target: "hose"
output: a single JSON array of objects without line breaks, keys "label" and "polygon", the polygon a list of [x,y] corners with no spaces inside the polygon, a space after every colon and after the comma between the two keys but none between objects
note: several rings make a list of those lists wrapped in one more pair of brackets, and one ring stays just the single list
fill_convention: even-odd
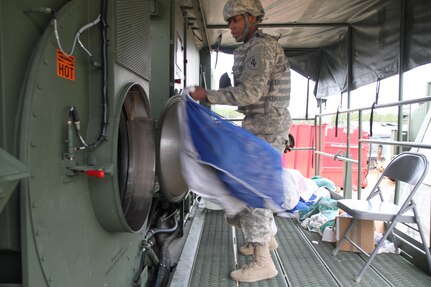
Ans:
[{"label": "hose", "polygon": [[101,15],[100,21],[101,23],[101,30],[102,46],[101,50],[102,58],[102,120],[100,133],[96,141],[90,144],[86,143],[80,132],[80,125],[78,113],[75,107],[71,107],[69,114],[72,120],[78,137],[82,145],[82,146],[78,148],[79,150],[88,149],[94,149],[107,139],[108,121],[109,116],[108,93],[108,59],[107,44],[108,40],[107,33],[107,4],[108,0],[102,0]]},{"label": "hose", "polygon": [[168,233],[172,233],[172,235],[165,239],[162,246],[161,251],[161,257],[159,265],[159,270],[158,270],[156,282],[154,286],[157,287],[164,287],[169,279],[171,262],[169,250],[169,245],[176,237],[176,232],[178,228],[178,220],[176,216],[178,209],[176,211],[162,221],[165,221],[171,217],[173,218],[174,222],[174,226],[171,228],[164,228],[158,229],[159,232],[153,234]]}]

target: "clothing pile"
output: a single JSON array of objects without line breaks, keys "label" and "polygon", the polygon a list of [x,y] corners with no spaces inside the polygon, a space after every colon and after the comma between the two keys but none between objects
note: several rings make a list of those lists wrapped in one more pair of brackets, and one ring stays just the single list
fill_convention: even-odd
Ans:
[{"label": "clothing pile", "polygon": [[327,226],[333,226],[337,215],[339,210],[337,206],[337,201],[328,197],[321,197],[320,199],[311,205],[307,208],[299,211],[299,219],[301,222],[301,226],[311,231],[316,232],[322,235],[324,230]]}]

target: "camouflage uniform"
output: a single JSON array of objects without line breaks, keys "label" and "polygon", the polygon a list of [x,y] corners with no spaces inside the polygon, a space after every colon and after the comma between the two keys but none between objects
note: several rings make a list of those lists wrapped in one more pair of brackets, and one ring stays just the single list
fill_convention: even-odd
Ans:
[{"label": "camouflage uniform", "polygon": [[[281,47],[275,38],[258,30],[252,36],[248,41],[234,51],[234,64],[233,68],[234,86],[220,89],[216,91],[207,90],[207,99],[214,104],[225,104],[237,106],[245,116],[242,122],[242,126],[249,131],[265,140],[277,149],[282,152],[288,139],[289,130],[291,125],[291,118],[288,109],[290,97],[290,66]],[[271,235],[275,235],[276,230],[272,213],[270,209],[248,208],[240,213],[239,219],[246,241],[264,244],[269,242]]]}]

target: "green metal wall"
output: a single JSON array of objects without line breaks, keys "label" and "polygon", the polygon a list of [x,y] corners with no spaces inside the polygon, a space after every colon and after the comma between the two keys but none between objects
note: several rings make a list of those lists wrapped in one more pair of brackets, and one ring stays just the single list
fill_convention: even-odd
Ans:
[{"label": "green metal wall", "polygon": [[172,53],[173,49],[173,24],[171,20],[174,16],[174,1],[170,0],[169,1],[157,0],[157,13],[151,17],[151,59],[152,63],[150,91],[150,98],[151,106],[154,118],[159,118],[163,110],[165,104],[173,92],[173,69],[172,65],[173,61],[173,57]]},{"label": "green metal wall", "polygon": [[[140,87],[144,98],[149,98],[152,112],[148,120],[159,118],[168,99],[174,94],[174,35],[181,35],[188,64],[182,71],[189,84],[199,84],[200,56],[193,39],[191,30],[184,31],[183,12],[176,1],[156,0],[157,12],[151,18],[151,37],[145,39],[145,22],[141,22],[143,15],[135,12],[150,2],[138,0],[126,0],[108,1],[108,104],[108,139],[94,150],[74,151],[73,158],[67,158],[68,146],[79,144],[75,134],[68,138],[69,107],[74,106],[79,110],[82,136],[90,143],[95,141],[100,132],[102,113],[101,104],[102,84],[100,24],[83,32],[80,37],[84,45],[92,54],[92,58],[76,43],[75,54],[75,80],[58,77],[56,55],[58,46],[54,31],[52,11],[56,12],[60,42],[66,52],[70,52],[74,37],[79,29],[94,20],[100,12],[101,1],[6,0],[0,2],[0,170],[0,254],[0,283],[14,283],[29,287],[50,286],[130,286],[140,270],[141,246],[147,228],[146,224],[139,230],[130,230],[119,197],[117,161],[120,115],[130,87]],[[105,169],[105,178],[88,177],[75,170],[79,169]],[[3,166],[12,162],[17,168],[13,171],[20,176],[11,179]],[[142,67],[148,62],[145,57],[151,41],[151,65]],[[203,63],[210,65],[208,52]],[[20,186],[14,188],[21,177]]]},{"label": "green metal wall", "polygon": [[[171,1],[156,0],[157,10],[156,14],[151,17],[151,38],[152,62],[150,92],[151,105],[154,118],[159,118],[168,99],[184,87],[185,82],[189,85],[199,85],[201,57],[196,45],[191,27],[185,32],[183,11],[176,1],[170,0]],[[177,43],[178,36],[182,44],[183,54],[187,62],[186,66],[176,59]],[[182,83],[178,84],[173,83],[175,79],[180,79]],[[208,50],[206,55],[209,56]]]},{"label": "green metal wall", "polygon": [[[88,142],[93,142],[99,133],[101,118],[101,39],[99,26],[90,29],[81,35],[82,42],[93,54],[94,64],[87,54],[77,45],[75,55],[76,79],[72,81],[56,76],[56,50],[58,46],[55,38],[51,13],[45,13],[49,9],[57,12],[58,27],[61,43],[66,51],[70,51],[75,34],[81,27],[94,20],[100,12],[101,2],[80,0],[66,1],[21,1],[7,0],[1,1],[0,84],[0,148],[21,161],[31,174],[10,197],[0,214],[0,283],[15,283],[27,286],[131,286],[141,261],[141,243],[145,234],[145,227],[136,232],[128,231],[118,201],[118,192],[116,168],[119,116],[128,87],[132,84],[141,86],[146,97],[149,93],[149,81],[135,71],[116,60],[119,52],[116,19],[119,5],[141,5],[141,0],[121,1],[108,1],[108,42],[109,110],[108,139],[94,151],[77,151],[73,160],[65,160],[64,156],[66,151],[68,110],[73,105],[79,109],[82,133]],[[110,167],[112,172],[101,179],[89,178],[82,173],[71,173],[67,166],[89,166],[95,168]],[[103,224],[97,210],[117,220],[112,228]]]}]

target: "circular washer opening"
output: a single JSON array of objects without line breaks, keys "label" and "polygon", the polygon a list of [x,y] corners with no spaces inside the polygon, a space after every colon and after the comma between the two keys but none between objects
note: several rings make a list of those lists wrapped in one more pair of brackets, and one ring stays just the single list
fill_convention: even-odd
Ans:
[{"label": "circular washer opening", "polygon": [[128,91],[124,100],[120,117],[120,121],[118,135],[118,149],[117,156],[119,193],[123,212],[127,223],[132,231],[139,231],[145,223],[149,214],[153,195],[155,172],[155,146],[153,122],[151,116],[149,103],[144,90],[140,85],[133,85]]}]

